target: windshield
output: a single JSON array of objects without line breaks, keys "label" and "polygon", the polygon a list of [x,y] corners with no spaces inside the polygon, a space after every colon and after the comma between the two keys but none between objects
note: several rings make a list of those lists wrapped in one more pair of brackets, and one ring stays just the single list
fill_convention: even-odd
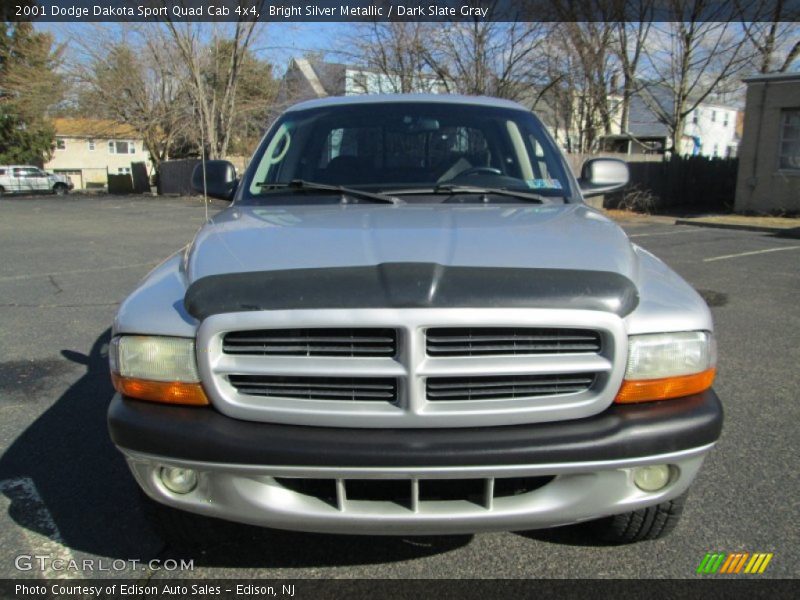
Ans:
[{"label": "windshield", "polygon": [[316,193],[309,185],[288,185],[293,182],[322,184],[379,192],[421,192],[413,201],[427,201],[424,193],[441,194],[469,193],[468,188],[513,190],[556,199],[571,196],[570,184],[560,153],[537,119],[528,111],[479,105],[448,103],[403,102],[338,105],[285,113],[273,127],[258,149],[247,175],[238,202],[255,205],[279,197],[288,201],[298,200],[300,189],[305,200]]}]

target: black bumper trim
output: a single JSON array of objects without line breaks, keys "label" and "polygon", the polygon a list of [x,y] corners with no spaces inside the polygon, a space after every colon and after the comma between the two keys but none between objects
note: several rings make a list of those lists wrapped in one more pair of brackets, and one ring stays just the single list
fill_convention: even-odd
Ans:
[{"label": "black bumper trim", "polygon": [[723,417],[721,404],[713,390],[683,398],[636,405],[614,405],[601,414],[585,419],[538,424],[497,427],[450,429],[368,429],[311,427],[251,422],[232,419],[211,408],[176,407],[114,397],[108,411],[108,424],[112,441],[122,449],[169,458],[205,462],[277,466],[400,467],[517,465],[612,460],[648,456],[699,447],[716,441],[720,435]]}]

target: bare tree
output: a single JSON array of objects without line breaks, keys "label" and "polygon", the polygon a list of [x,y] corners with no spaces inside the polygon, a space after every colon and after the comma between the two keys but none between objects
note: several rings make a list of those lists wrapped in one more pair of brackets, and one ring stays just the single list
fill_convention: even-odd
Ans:
[{"label": "bare tree", "polygon": [[541,78],[545,61],[540,51],[551,28],[551,24],[511,20],[507,22],[490,22],[477,20],[470,22],[452,23],[446,26],[430,26],[427,42],[423,47],[427,64],[448,92],[472,95],[488,95],[517,100],[530,98],[530,86]]},{"label": "bare tree", "polygon": [[736,11],[743,20],[749,19],[744,28],[747,41],[751,44],[755,54],[755,69],[761,74],[787,72],[800,56],[800,26],[797,21],[800,21],[800,10],[795,3],[787,8],[785,0],[757,0],[745,4],[740,0],[735,0]]},{"label": "bare tree", "polygon": [[669,0],[670,22],[654,24],[644,53],[645,67],[649,82],[638,94],[660,121],[667,126],[671,140],[670,152],[680,153],[685,121],[689,114],[710,97],[731,91],[732,85],[738,85],[737,76],[750,65],[752,53],[745,42],[741,23],[713,20],[721,17],[720,11],[729,10],[725,5],[709,0]]},{"label": "bare tree", "polygon": [[613,23],[603,21],[586,22],[566,21],[561,27],[567,49],[575,58],[575,65],[579,70],[580,78],[578,102],[578,110],[583,150],[594,149],[597,140],[601,135],[611,133],[615,104],[614,95],[617,82],[615,56],[611,50],[615,32]]},{"label": "bare tree", "polygon": [[375,85],[370,85],[369,81],[364,80],[353,83],[362,87],[361,91],[365,93],[375,88],[380,92],[389,93],[411,93],[423,91],[433,91],[437,81],[427,66],[425,49],[427,27],[421,22],[376,22],[360,26],[355,45],[355,52],[346,52],[342,54],[379,77]]},{"label": "bare tree", "polygon": [[[629,131],[630,107],[633,96],[639,91],[640,65],[648,36],[652,25],[653,15],[653,0],[640,0],[640,2],[632,7],[626,4],[621,7],[625,14],[619,14],[615,24],[616,35],[613,50],[617,55],[623,76],[622,97],[620,111],[620,128],[623,133]],[[633,21],[627,21],[628,17],[634,17]],[[636,11],[635,14],[627,14],[631,11]]]},{"label": "bare tree", "polygon": [[222,158],[226,156],[233,131],[237,108],[237,91],[240,81],[239,76],[248,55],[248,51],[254,40],[254,33],[257,25],[255,21],[236,21],[229,35],[223,35],[214,27],[209,34],[203,24],[189,23],[176,23],[170,20],[167,24],[167,28],[176,47],[180,65],[187,73],[186,88],[197,115],[209,158]]},{"label": "bare tree", "polygon": [[190,130],[186,91],[183,84],[185,74],[175,71],[174,50],[162,30],[146,27],[128,30],[128,35],[110,42],[108,28],[99,27],[92,30],[82,30],[83,35],[75,41],[76,53],[70,70],[76,80],[79,91],[79,104],[84,112],[127,124],[140,134],[155,169],[168,158],[174,143]]},{"label": "bare tree", "polygon": [[[535,89],[535,93],[529,106],[540,114],[550,126],[556,141],[562,144],[570,152],[579,150],[582,144],[582,136],[577,126],[580,100],[581,78],[577,59],[569,49],[567,40],[556,30],[554,35],[549,37],[542,51],[545,62],[542,72],[544,78]],[[578,133],[577,139],[573,138],[572,133]]]}]

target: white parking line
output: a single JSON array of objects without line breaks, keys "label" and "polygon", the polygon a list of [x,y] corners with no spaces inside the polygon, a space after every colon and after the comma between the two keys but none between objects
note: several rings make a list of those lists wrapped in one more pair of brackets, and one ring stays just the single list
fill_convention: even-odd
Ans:
[{"label": "white parking line", "polygon": [[700,232],[704,229],[700,228],[693,228],[689,229],[684,229],[672,231],[665,231],[649,233],[632,234],[628,236],[629,238],[646,237],[655,236],[672,235],[686,233],[695,233]]},{"label": "white parking line", "polygon": [[[72,553],[65,545],[60,532],[51,514],[45,505],[32,479],[28,477],[20,477],[0,481],[0,491],[7,497],[6,501],[0,495],[0,506],[6,510],[2,511],[8,516],[11,503],[15,505],[15,513],[23,515],[26,523],[16,525],[15,529],[22,533],[27,543],[28,549],[20,549],[20,554],[42,555],[47,556],[46,569],[38,572],[42,578],[69,578],[69,573],[66,569],[58,570],[51,569],[54,558],[62,560],[64,565],[74,560]],[[30,527],[34,527],[37,531],[33,531]]]},{"label": "white parking line", "polygon": [[766,249],[762,250],[739,253],[720,256],[703,259],[703,262],[709,262],[727,259],[761,254],[773,252],[800,249],[800,246],[792,246],[788,247],[783,247]]}]

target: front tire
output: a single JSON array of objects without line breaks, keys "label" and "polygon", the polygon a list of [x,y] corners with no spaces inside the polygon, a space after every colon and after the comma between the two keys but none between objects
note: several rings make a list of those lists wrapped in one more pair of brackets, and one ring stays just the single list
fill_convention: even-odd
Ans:
[{"label": "front tire", "polygon": [[661,538],[669,534],[677,526],[682,514],[687,494],[684,494],[672,500],[634,511],[601,519],[590,523],[592,534],[602,541],[617,544],[624,544]]},{"label": "front tire", "polygon": [[63,196],[68,194],[68,187],[64,184],[58,183],[60,184],[55,184],[53,188],[53,193],[56,195]]}]

